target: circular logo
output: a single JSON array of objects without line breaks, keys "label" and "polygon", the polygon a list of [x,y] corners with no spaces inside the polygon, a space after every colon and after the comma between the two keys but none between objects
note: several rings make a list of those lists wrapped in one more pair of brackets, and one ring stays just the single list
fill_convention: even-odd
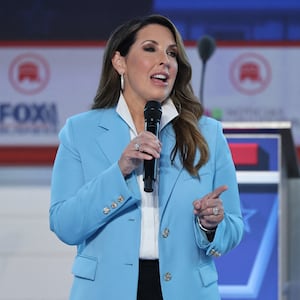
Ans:
[{"label": "circular logo", "polygon": [[12,62],[9,69],[9,79],[12,85],[17,91],[21,93],[30,95],[35,94],[41,92],[45,88],[49,81],[50,75],[50,69],[48,64],[46,60],[42,56],[35,54],[23,54],[16,57]]},{"label": "circular logo", "polygon": [[245,53],[236,58],[232,64],[230,70],[230,77],[231,81],[236,89],[242,93],[249,95],[252,95],[260,93],[267,88],[271,80],[271,69],[270,65],[266,59],[262,56],[255,53]]}]

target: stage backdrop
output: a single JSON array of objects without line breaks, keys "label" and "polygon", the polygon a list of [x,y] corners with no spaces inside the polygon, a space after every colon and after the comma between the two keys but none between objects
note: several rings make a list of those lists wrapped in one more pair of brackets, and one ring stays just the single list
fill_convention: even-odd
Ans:
[{"label": "stage backdrop", "polygon": [[[35,43],[22,43],[0,44],[0,146],[7,145],[57,145],[57,133],[69,116],[89,109],[91,105],[98,85],[105,43]],[[293,125],[293,132],[295,143],[300,145],[300,121],[299,116],[300,106],[299,102],[300,88],[299,80],[300,74],[300,43],[279,44],[269,43],[260,44],[217,43],[217,49],[208,62],[206,68],[203,103],[208,114],[223,121],[272,121],[291,120]],[[193,68],[192,85],[199,96],[200,81],[202,64],[197,51],[196,43],[186,43],[186,49]]]}]

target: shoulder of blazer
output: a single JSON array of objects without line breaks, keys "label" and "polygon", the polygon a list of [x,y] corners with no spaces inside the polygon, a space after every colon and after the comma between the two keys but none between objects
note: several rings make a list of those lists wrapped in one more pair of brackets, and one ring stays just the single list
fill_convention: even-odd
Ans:
[{"label": "shoulder of blazer", "polygon": [[199,128],[201,132],[205,137],[209,137],[210,135],[214,135],[217,133],[223,132],[221,122],[217,120],[210,117],[204,116],[202,116],[199,121],[198,124]]},{"label": "shoulder of blazer", "polygon": [[79,123],[80,124],[84,122],[86,125],[91,124],[99,123],[98,124],[103,122],[103,119],[109,119],[116,116],[117,115],[116,110],[115,108],[109,108],[105,109],[94,109],[84,112],[74,115],[68,118],[68,121],[73,122],[71,123],[75,124]]},{"label": "shoulder of blazer", "polygon": [[72,116],[67,119],[65,125],[61,129],[59,133],[59,138],[74,136],[74,133],[78,137],[83,137],[88,134],[89,135],[93,133],[97,132],[97,129],[102,129],[102,131],[106,131],[109,129],[117,127],[121,125],[115,120],[118,120],[118,115],[114,107],[107,109],[96,109],[80,113]]},{"label": "shoulder of blazer", "polygon": [[105,130],[116,127],[120,126],[120,122],[115,122],[119,119],[122,120],[117,113],[115,108],[109,108],[107,109],[96,109],[88,111],[74,115],[67,119],[66,124],[67,128],[71,126],[76,132],[85,132],[89,130],[94,130],[97,128],[101,128]]},{"label": "shoulder of blazer", "polygon": [[221,124],[221,122],[217,120],[207,116],[203,115],[199,120],[198,124],[199,124],[200,127],[205,126],[211,126],[215,127],[216,126],[220,126]]}]

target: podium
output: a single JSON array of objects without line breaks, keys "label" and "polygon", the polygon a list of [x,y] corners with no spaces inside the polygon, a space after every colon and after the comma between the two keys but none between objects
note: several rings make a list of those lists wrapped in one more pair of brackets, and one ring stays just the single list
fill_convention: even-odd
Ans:
[{"label": "podium", "polygon": [[219,274],[219,286],[222,299],[269,300],[284,300],[283,289],[288,277],[288,264],[287,251],[289,242],[287,236],[288,188],[287,181],[291,178],[299,177],[299,167],[291,130],[292,126],[290,122],[223,122],[224,133],[228,141],[236,168],[240,194],[242,212],[245,224],[244,236],[242,242],[229,253],[215,260]]}]

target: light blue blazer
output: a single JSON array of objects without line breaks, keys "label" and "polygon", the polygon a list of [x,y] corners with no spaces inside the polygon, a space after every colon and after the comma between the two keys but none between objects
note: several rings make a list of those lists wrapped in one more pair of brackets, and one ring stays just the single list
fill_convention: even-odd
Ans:
[{"label": "light blue blazer", "polygon": [[[74,280],[70,296],[70,300],[135,300],[137,291],[141,217],[140,202],[141,197],[135,173],[124,179],[118,166],[118,160],[130,140],[129,128],[113,108],[103,110],[92,110],[70,118],[60,133],[60,144],[54,164],[51,191],[50,228],[64,243],[77,246],[77,252],[72,269]],[[175,142],[175,136],[171,123],[161,130],[160,137],[162,144],[162,151],[159,166],[160,177],[159,182],[159,210],[160,214],[159,255],[161,283],[164,300],[220,300],[217,281],[218,277],[214,262],[215,256],[223,255],[237,245],[241,240],[243,232],[243,224],[235,170],[230,151],[222,131],[221,124],[215,120],[202,116],[199,126],[208,143],[210,151],[209,162],[199,170],[200,177],[192,176],[182,167],[179,157],[171,165],[170,154]],[[218,226],[214,240],[210,243],[198,226],[195,219],[192,202],[210,192],[215,188],[225,184],[230,188],[221,195],[225,211],[225,218]]]}]

